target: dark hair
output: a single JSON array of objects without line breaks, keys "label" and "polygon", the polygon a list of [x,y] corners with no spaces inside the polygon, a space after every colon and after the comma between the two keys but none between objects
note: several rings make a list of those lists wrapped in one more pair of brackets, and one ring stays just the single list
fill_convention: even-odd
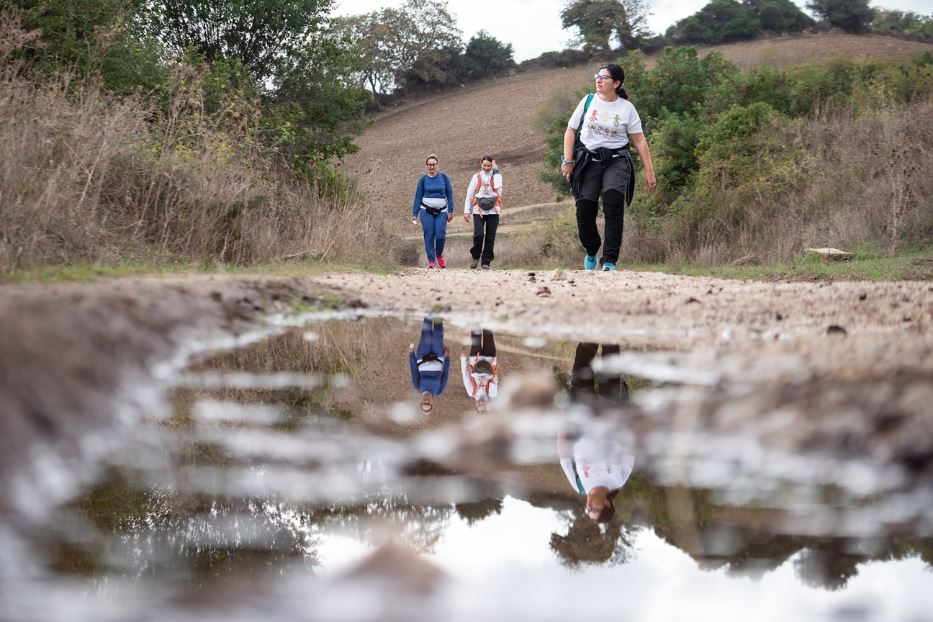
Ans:
[{"label": "dark hair", "polygon": [[625,76],[623,68],[616,64],[607,64],[600,68],[608,70],[613,80],[621,82],[620,84],[616,89],[616,94],[624,99],[629,100],[628,96],[623,86]]},{"label": "dark hair", "polygon": [[430,159],[435,159],[439,164],[439,160],[436,154],[432,153],[427,156],[427,157],[425,161],[426,166],[427,164]]},{"label": "dark hair", "polygon": [[603,523],[603,524],[611,522],[614,517],[615,511],[614,500],[620,491],[618,489],[608,492],[607,499],[610,504],[603,508],[599,516],[595,519],[597,523]]},{"label": "dark hair", "polygon": [[481,158],[481,162],[485,161],[489,161],[491,162],[495,159],[490,155],[485,155]]}]

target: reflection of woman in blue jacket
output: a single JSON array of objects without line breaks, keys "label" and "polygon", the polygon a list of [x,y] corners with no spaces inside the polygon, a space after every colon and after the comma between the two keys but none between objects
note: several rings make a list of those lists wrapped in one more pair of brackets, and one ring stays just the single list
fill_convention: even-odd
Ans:
[{"label": "reflection of woman in blue jacket", "polygon": [[420,341],[416,352],[414,344],[410,345],[409,354],[413,388],[422,394],[421,410],[428,414],[433,408],[433,397],[441,394],[444,390],[448,380],[450,364],[449,357],[449,350],[444,343],[442,321],[425,318],[422,325]]}]

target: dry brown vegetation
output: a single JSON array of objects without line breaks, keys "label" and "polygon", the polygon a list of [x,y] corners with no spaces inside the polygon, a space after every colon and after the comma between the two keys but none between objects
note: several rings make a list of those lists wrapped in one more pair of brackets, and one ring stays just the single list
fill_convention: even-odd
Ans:
[{"label": "dry brown vegetation", "polygon": [[243,264],[295,258],[325,260],[376,260],[385,240],[378,222],[361,217],[362,208],[355,199],[326,198],[314,184],[297,182],[292,173],[262,156],[248,133],[241,128],[212,128],[204,117],[197,74],[188,68],[177,71],[165,110],[154,110],[134,98],[115,98],[93,85],[72,83],[66,74],[53,79],[36,79],[9,58],[28,38],[13,20],[4,20],[0,38],[0,253],[0,273],[36,265],[84,262],[113,263],[130,258],[146,261],[213,260]]}]

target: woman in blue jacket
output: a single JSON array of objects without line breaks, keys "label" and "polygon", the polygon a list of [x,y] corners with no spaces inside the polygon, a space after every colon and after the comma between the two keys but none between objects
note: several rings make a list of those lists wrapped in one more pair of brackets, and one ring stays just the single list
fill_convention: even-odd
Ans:
[{"label": "woman in blue jacket", "polygon": [[412,343],[409,348],[410,352],[409,356],[413,388],[422,394],[421,410],[428,414],[433,408],[433,398],[443,392],[446,386],[450,370],[449,349],[444,345],[443,326],[441,319],[433,321],[429,318],[424,318],[422,325],[421,334],[417,350]]},{"label": "woman in blue jacket", "polygon": [[438,170],[438,158],[434,153],[426,158],[427,174],[420,177],[417,184],[410,220],[414,224],[420,216],[423,232],[428,268],[434,268],[435,264],[441,268],[446,268],[446,262],[443,253],[446,240],[446,226],[453,218],[454,197],[450,180],[446,174]]}]

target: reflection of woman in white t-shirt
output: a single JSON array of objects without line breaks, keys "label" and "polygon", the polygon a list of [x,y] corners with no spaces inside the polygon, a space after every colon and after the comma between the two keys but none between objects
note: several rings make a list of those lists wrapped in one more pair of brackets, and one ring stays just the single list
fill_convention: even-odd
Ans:
[{"label": "reflection of woman in white t-shirt", "polygon": [[558,450],[561,466],[568,479],[577,492],[586,496],[586,512],[593,519],[601,523],[609,522],[615,514],[613,500],[630,476],[634,465],[634,455],[631,444],[621,439],[590,437],[584,434],[573,440],[568,439],[563,430],[558,436]]}]

